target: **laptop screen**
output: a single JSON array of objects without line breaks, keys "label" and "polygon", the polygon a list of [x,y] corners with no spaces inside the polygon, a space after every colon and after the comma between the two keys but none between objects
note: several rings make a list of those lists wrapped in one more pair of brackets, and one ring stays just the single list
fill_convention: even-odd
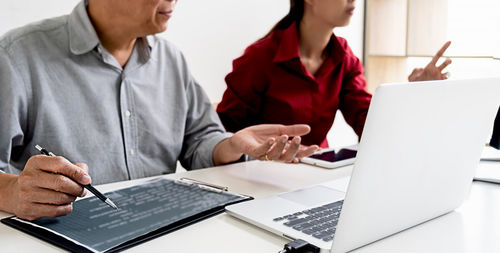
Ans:
[{"label": "laptop screen", "polygon": [[500,149],[500,108],[499,108],[495,121],[494,125],[493,134],[489,145],[497,149]]}]

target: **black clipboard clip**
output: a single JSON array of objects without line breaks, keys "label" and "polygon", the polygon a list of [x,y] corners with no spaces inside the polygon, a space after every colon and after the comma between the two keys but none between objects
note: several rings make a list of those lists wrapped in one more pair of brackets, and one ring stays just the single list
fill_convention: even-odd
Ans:
[{"label": "black clipboard clip", "polygon": [[494,184],[500,184],[500,179],[492,178],[481,178],[475,177],[474,176],[473,181],[480,182],[482,182]]}]

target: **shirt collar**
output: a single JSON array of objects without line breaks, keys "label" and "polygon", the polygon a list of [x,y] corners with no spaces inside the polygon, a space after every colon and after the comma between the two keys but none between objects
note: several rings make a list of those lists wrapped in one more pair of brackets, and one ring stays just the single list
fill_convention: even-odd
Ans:
[{"label": "shirt collar", "polygon": [[95,30],[93,27],[87,12],[86,6],[88,5],[87,1],[82,1],[76,6],[71,14],[70,14],[68,22],[69,32],[69,37],[70,49],[73,54],[80,55],[88,52],[95,48],[99,44],[99,40]]},{"label": "shirt collar", "polygon": [[[279,43],[278,49],[274,57],[273,62],[283,62],[288,61],[294,59],[300,59],[299,44],[299,37],[296,23],[295,22],[283,31]],[[330,57],[335,64],[341,61],[346,53],[340,44],[337,37],[332,33],[329,47],[330,51]]]},{"label": "shirt collar", "polygon": [[[69,36],[70,50],[73,54],[78,55],[84,54],[89,52],[97,47],[100,43],[99,39],[95,30],[92,24],[87,11],[88,0],[84,0],[77,5],[69,16],[68,24],[69,28]],[[150,52],[155,42],[153,34],[146,37],[147,47]],[[149,54],[145,54],[146,58],[149,58]]]},{"label": "shirt collar", "polygon": [[300,58],[299,46],[298,41],[298,33],[296,24],[295,22],[283,31],[282,30],[282,35],[280,40],[278,49],[274,57],[273,62],[282,62],[297,58]]}]

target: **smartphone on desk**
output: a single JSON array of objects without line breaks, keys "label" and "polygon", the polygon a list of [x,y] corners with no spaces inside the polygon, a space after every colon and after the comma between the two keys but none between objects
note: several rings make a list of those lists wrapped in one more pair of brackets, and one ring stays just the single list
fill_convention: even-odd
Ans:
[{"label": "smartphone on desk", "polygon": [[339,150],[331,149],[323,149],[316,152],[312,155],[307,157],[301,158],[300,161],[304,163],[331,169],[348,165],[353,164],[355,160],[357,152],[357,146],[351,146],[349,147],[343,148]]}]

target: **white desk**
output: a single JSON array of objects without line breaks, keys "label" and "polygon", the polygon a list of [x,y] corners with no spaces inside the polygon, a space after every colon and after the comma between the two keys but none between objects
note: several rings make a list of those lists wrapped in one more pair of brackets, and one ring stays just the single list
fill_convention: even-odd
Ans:
[{"label": "white desk", "polygon": [[[500,202],[500,186],[486,183],[473,183],[470,196],[460,208],[453,212],[359,249],[354,252],[398,252],[459,252],[500,252]],[[221,214],[132,248],[126,252],[276,252],[288,241],[282,238],[225,214]],[[258,198],[316,183],[350,175],[351,167],[328,170],[302,164],[285,164],[256,161],[169,175],[170,178],[189,177],[216,184],[229,186],[231,191],[250,195]],[[0,252],[59,252],[63,250],[0,223]],[[139,180],[103,185],[97,188],[107,191],[131,185],[139,182]],[[1,219],[9,215],[0,212]]]}]

